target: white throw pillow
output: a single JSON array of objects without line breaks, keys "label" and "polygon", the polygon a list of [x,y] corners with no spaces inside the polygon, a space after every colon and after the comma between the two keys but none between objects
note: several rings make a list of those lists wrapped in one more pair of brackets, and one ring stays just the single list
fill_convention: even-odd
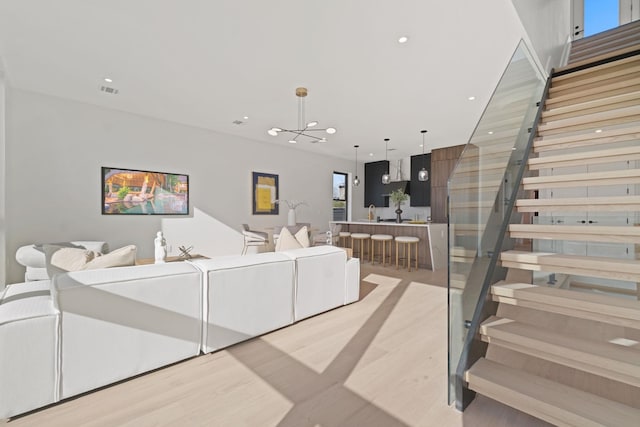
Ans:
[{"label": "white throw pillow", "polygon": [[299,242],[291,233],[285,226],[280,232],[277,244],[275,250],[276,252],[280,251],[303,248]]},{"label": "white throw pillow", "polygon": [[95,258],[86,264],[83,269],[93,269],[135,265],[136,255],[136,251],[137,249],[135,245],[129,245],[115,250],[109,253]]},{"label": "white throw pillow", "polygon": [[294,235],[295,239],[299,242],[302,247],[305,248],[310,247],[310,243],[309,238],[308,231],[306,226],[304,226]]}]

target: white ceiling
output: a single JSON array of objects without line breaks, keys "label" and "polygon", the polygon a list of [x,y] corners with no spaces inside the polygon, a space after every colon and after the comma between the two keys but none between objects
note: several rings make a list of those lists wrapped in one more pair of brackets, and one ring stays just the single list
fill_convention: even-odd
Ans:
[{"label": "white ceiling", "polygon": [[[270,143],[289,145],[285,134],[274,139],[265,132],[273,126],[297,128],[296,86],[307,86],[306,118],[320,121],[320,127],[334,126],[339,131],[323,144],[299,143],[294,147],[353,160],[354,144],[360,144],[359,159],[365,161],[385,159],[383,138],[391,138],[389,160],[420,153],[421,129],[428,129],[426,150],[466,143],[492,91],[523,33],[510,0],[479,1],[381,0],[110,0],[0,0],[0,53],[10,86],[208,129]],[[99,91],[105,77],[112,77],[118,95],[108,95]],[[401,34],[410,37],[407,44],[396,43]],[[243,119],[242,126],[231,123]]]}]

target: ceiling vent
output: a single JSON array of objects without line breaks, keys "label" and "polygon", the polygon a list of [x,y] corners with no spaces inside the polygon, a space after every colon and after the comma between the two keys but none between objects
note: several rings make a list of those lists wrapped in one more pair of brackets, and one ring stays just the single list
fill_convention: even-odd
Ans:
[{"label": "ceiling vent", "polygon": [[106,86],[101,86],[100,90],[105,93],[115,95],[119,93],[118,89]]},{"label": "ceiling vent", "polygon": [[235,125],[239,126],[245,123],[241,120],[234,120],[232,123]]}]

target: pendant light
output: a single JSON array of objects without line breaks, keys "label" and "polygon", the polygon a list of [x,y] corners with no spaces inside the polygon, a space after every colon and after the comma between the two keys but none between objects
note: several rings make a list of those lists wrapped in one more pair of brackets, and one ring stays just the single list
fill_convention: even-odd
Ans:
[{"label": "pendant light", "polygon": [[428,181],[429,177],[429,173],[425,166],[425,152],[424,154],[425,148],[425,135],[427,131],[428,130],[421,130],[423,143],[422,144],[422,160],[423,166],[421,170],[419,171],[418,176],[418,180],[421,181]]},{"label": "pendant light", "polygon": [[357,187],[360,183],[360,181],[357,175],[358,166],[357,159],[357,151],[359,147],[359,145],[354,145],[355,151],[355,177],[353,181],[353,186]]},{"label": "pendant light", "polygon": [[[390,183],[390,177],[388,167],[388,161],[387,163],[387,172],[382,175],[382,184],[386,184],[385,185]],[[389,138],[384,138],[385,144],[385,161],[387,161],[388,147]]]}]

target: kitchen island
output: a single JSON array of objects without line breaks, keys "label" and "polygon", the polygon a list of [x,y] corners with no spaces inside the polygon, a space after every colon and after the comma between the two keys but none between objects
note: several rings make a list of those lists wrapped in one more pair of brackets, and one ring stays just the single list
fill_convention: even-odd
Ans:
[{"label": "kitchen island", "polygon": [[[426,268],[432,270],[442,269],[447,267],[447,224],[441,223],[417,223],[405,222],[401,223],[368,221],[334,221],[331,223],[341,224],[341,231],[347,231],[353,233],[384,234],[395,236],[414,236],[420,238],[418,254],[418,264],[420,268]],[[392,258],[395,264],[395,241],[392,245]]]}]

